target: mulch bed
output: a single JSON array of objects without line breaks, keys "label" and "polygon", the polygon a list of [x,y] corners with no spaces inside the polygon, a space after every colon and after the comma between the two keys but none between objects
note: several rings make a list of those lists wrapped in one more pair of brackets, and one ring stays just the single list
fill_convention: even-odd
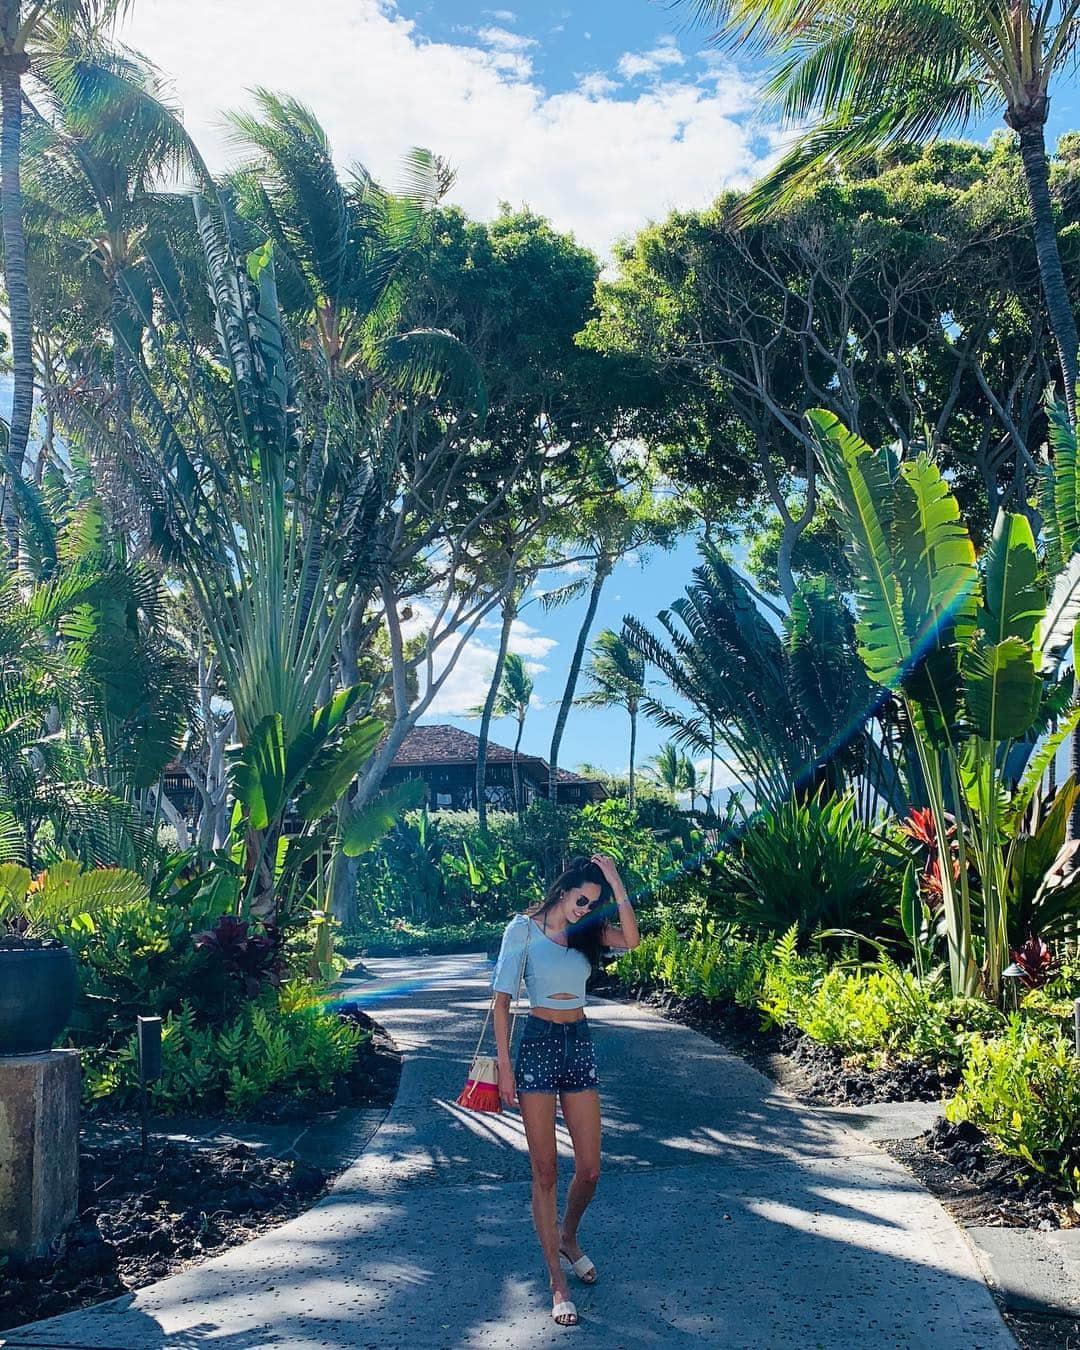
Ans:
[{"label": "mulch bed", "polygon": [[[250,1239],[308,1209],[327,1190],[333,1174],[302,1162],[275,1158],[240,1143],[214,1148],[172,1140],[153,1140],[147,1164],[132,1143],[133,1116],[95,1113],[95,1139],[81,1150],[77,1221],[58,1238],[50,1255],[36,1259],[0,1258],[0,1330],[80,1308],[139,1288]],[[304,1121],[341,1106],[389,1107],[396,1093],[402,1058],[388,1035],[358,1008],[344,1008],[342,1013],[374,1031],[331,1097],[265,1099],[248,1119]]]},{"label": "mulch bed", "polygon": [[915,1139],[888,1142],[882,1146],[917,1176],[921,1183],[937,1197],[962,1226],[1023,1227],[1046,1230],[1075,1225],[1078,1216],[1044,1178],[1023,1176],[1019,1162],[994,1150],[983,1132],[969,1122],[953,1124],[941,1117],[929,1131]]},{"label": "mulch bed", "polygon": [[266,1157],[241,1144],[209,1150],[173,1142],[155,1143],[145,1168],[139,1158],[133,1169],[130,1141],[116,1140],[80,1153],[79,1219],[61,1236],[50,1256],[32,1260],[11,1258],[0,1269],[0,1330],[68,1311],[138,1288],[254,1236],[308,1208],[327,1189],[329,1175],[309,1165]]}]

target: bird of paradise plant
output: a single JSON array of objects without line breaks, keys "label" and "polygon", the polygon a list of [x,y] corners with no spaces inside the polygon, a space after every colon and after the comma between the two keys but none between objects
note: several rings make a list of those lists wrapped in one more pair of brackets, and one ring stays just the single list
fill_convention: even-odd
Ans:
[{"label": "bird of paradise plant", "polygon": [[940,859],[951,856],[954,819],[957,868],[939,868],[951,984],[957,995],[1000,995],[1002,970],[1008,959],[1009,872],[1024,815],[1056,750],[1080,720],[1080,707],[1067,707],[1015,782],[1005,767],[1011,747],[1039,740],[1058,686],[1058,673],[1080,611],[1080,555],[1072,555],[1051,582],[1045,578],[1029,520],[1019,513],[1000,512],[984,556],[979,559],[955,498],[937,466],[923,453],[894,467],[829,412],[818,408],[807,414],[818,442],[821,464],[853,542],[859,653],[872,680],[898,694],[910,718]]}]

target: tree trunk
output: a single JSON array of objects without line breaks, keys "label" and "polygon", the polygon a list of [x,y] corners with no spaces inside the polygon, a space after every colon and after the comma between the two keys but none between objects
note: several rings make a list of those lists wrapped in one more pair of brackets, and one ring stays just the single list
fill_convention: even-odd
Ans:
[{"label": "tree trunk", "polygon": [[1077,327],[1064,276],[1049,189],[1049,168],[1045,146],[1044,126],[1048,110],[1048,100],[1044,99],[1031,112],[1006,114],[1006,122],[1018,132],[1021,155],[1031,211],[1038,266],[1049,318],[1059,356],[1070,419],[1075,426],[1078,340]]},{"label": "tree trunk", "polygon": [[114,372],[114,388],[117,408],[119,415],[118,422],[131,416],[131,394],[129,372],[130,353],[123,335],[123,325],[131,319],[126,313],[126,302],[119,279],[115,277],[112,282],[112,291],[110,321],[112,337]]},{"label": "tree trunk", "polygon": [[[357,891],[360,865],[359,857],[349,858],[335,845],[332,852],[326,883],[329,895],[329,907],[331,915],[346,930],[356,927],[359,916],[359,903]],[[340,629],[338,640],[338,671],[341,687],[348,688],[360,683],[359,656],[360,652],[359,633],[363,623],[363,605],[359,598],[354,596],[349,614]],[[350,812],[354,807],[356,792],[351,784],[337,805],[336,814],[339,835]]]},{"label": "tree trunk", "polygon": [[28,441],[34,398],[34,376],[31,317],[20,175],[21,135],[23,114],[21,76],[29,66],[24,53],[0,55],[0,208],[3,224],[4,266],[12,341],[13,397],[5,467],[6,483],[0,508],[5,531],[15,559],[18,532],[14,483],[21,474]]},{"label": "tree trunk", "polygon": [[566,724],[574,698],[590,630],[595,617],[601,591],[612,567],[606,557],[597,558],[592,586],[585,616],[578,634],[553,732],[549,756],[549,800],[555,805],[558,800],[558,780],[557,775],[559,751]]},{"label": "tree trunk", "polygon": [[792,565],[794,549],[801,532],[796,521],[783,521],[777,556],[777,576],[780,589],[784,599],[790,607],[795,593],[795,583]]},{"label": "tree trunk", "polygon": [[516,612],[516,605],[512,599],[512,587],[503,608],[503,619],[500,636],[500,643],[492,676],[483,707],[478,738],[475,786],[479,828],[482,833],[487,831],[486,773],[490,726],[500,686],[510,639],[510,631]]},{"label": "tree trunk", "polygon": [[[1062,266],[1049,187],[1049,167],[1046,154],[1044,129],[1050,101],[1044,98],[1031,110],[1009,111],[1004,120],[1018,132],[1025,180],[1030,204],[1038,265],[1048,315],[1058,352],[1070,422],[1076,426],[1076,398],[1078,333]],[[1070,772],[1080,780],[1080,738],[1075,733],[1070,740]],[[1068,834],[1070,840],[1080,839],[1080,805],[1079,801],[1071,811]],[[1074,680],[1074,697],[1080,697],[1080,680]]]},{"label": "tree trunk", "polygon": [[628,804],[632,812],[636,807],[635,763],[636,745],[636,734],[637,706],[636,702],[631,702],[628,709],[630,720],[629,771],[628,796]]},{"label": "tree trunk", "polygon": [[523,734],[525,716],[524,712],[519,712],[518,719],[518,728],[512,754],[512,776],[515,812],[519,819],[522,813],[523,805],[521,797],[519,763],[519,749]]}]

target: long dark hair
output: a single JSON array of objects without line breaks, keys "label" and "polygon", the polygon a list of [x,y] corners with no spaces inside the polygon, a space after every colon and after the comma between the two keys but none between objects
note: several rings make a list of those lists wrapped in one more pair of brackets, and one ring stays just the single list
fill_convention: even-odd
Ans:
[{"label": "long dark hair", "polygon": [[602,951],[602,934],[604,925],[609,915],[613,891],[599,866],[589,858],[583,856],[573,858],[549,889],[543,901],[532,913],[533,917],[540,920],[561,899],[565,892],[577,889],[586,884],[596,884],[600,891],[598,903],[582,919],[567,928],[567,946],[584,953],[594,970],[599,967]]}]

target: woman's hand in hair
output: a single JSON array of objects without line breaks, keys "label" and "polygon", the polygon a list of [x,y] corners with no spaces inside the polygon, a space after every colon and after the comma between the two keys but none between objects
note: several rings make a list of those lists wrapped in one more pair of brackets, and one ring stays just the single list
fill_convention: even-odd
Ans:
[{"label": "woman's hand in hair", "polygon": [[610,856],[597,853],[591,856],[591,861],[598,866],[613,889],[619,888],[622,883],[615,862]]}]

